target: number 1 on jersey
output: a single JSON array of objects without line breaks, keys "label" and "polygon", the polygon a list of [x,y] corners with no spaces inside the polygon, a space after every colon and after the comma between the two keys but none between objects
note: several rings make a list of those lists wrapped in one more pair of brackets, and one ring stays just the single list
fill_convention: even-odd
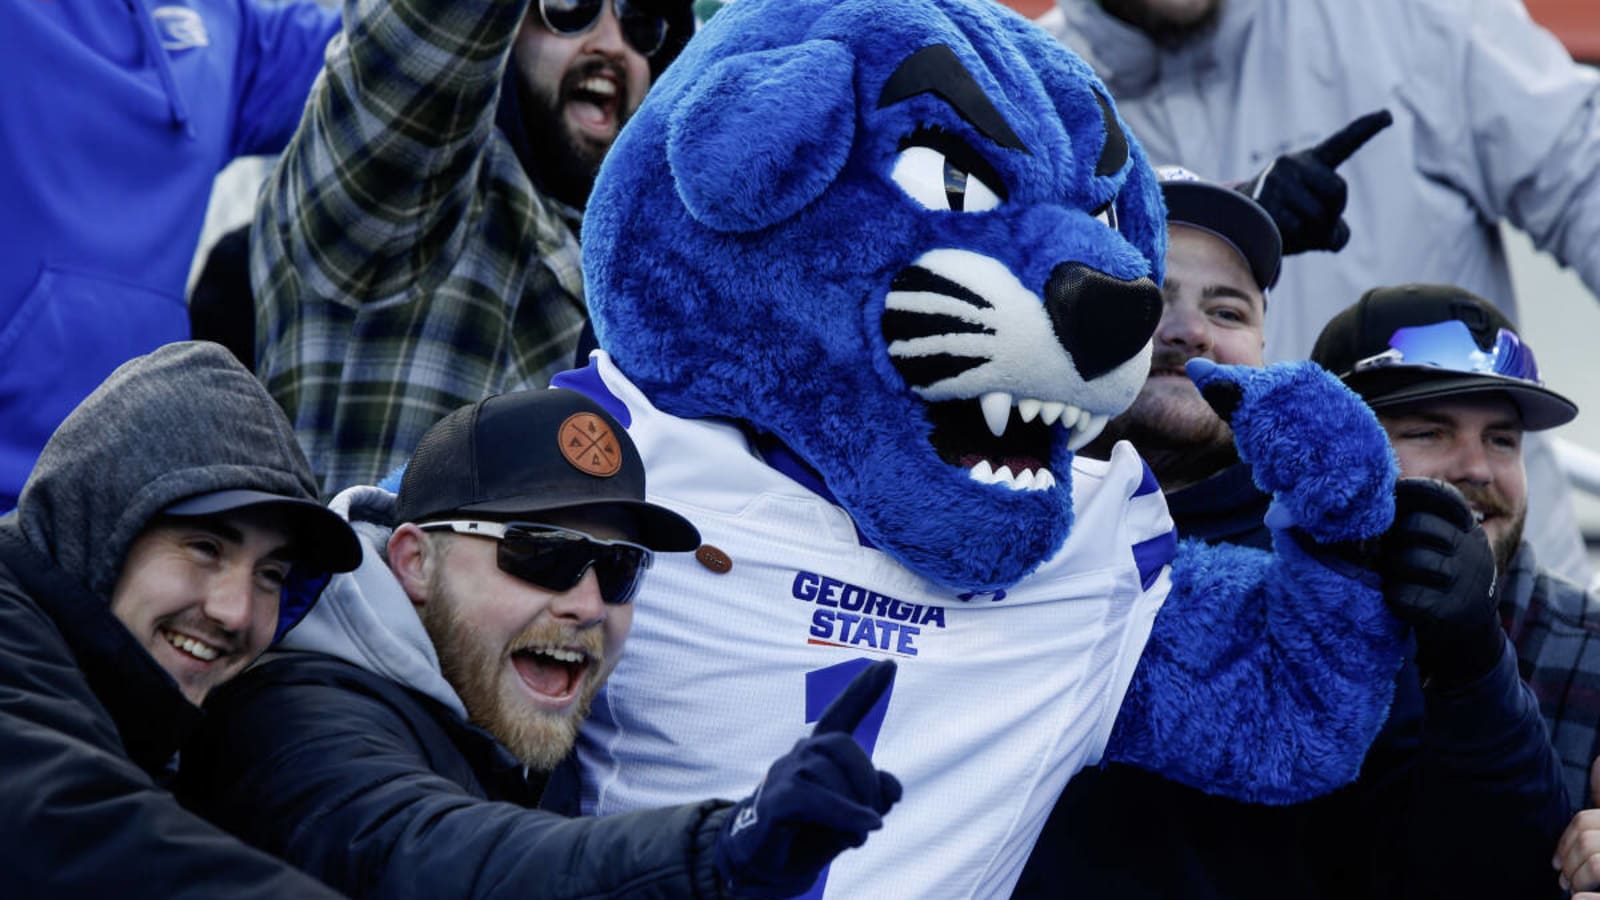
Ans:
[{"label": "number 1 on jersey", "polygon": [[[807,724],[816,722],[827,707],[862,670],[872,663],[872,659],[862,657],[806,673],[805,720]],[[873,754],[893,690],[892,682],[889,687],[863,718],[853,733],[855,739],[869,755]],[[796,900],[820,900],[825,890],[829,870],[825,869],[810,889]]]}]

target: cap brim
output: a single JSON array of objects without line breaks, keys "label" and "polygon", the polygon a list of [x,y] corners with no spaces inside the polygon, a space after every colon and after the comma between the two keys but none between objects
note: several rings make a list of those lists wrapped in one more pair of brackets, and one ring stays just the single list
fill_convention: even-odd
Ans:
[{"label": "cap brim", "polygon": [[1281,237],[1269,214],[1251,199],[1232,189],[1204,181],[1161,181],[1161,187],[1167,206],[1167,223],[1195,227],[1213,234],[1234,247],[1247,264],[1259,287],[1264,290],[1276,283],[1281,263]]},{"label": "cap brim", "polygon": [[313,500],[290,497],[252,489],[231,489],[199,495],[168,506],[162,514],[177,516],[205,516],[245,510],[269,510],[284,517],[291,532],[293,560],[317,571],[332,573],[353,571],[361,563],[362,551],[359,539],[346,521],[327,507]]},{"label": "cap brim", "polygon": [[646,501],[609,498],[562,498],[523,496],[467,505],[450,513],[475,513],[492,515],[501,518],[535,518],[540,514],[581,510],[613,510],[622,514],[632,524],[627,530],[627,539],[658,552],[688,552],[700,547],[701,538],[697,529],[688,519],[669,509]]},{"label": "cap brim", "polygon": [[1370,407],[1379,409],[1426,400],[1484,393],[1504,393],[1518,406],[1524,430],[1538,431],[1556,427],[1572,421],[1579,413],[1575,403],[1556,392],[1523,380],[1487,374],[1464,374],[1440,375],[1438,369],[1395,367],[1368,374],[1358,373],[1345,377],[1346,383],[1366,400]]}]

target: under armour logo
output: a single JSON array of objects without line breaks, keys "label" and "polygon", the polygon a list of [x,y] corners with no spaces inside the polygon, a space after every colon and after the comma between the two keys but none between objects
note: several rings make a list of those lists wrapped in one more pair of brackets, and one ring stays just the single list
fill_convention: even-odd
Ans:
[{"label": "under armour logo", "polygon": [[209,39],[204,22],[195,10],[181,6],[160,6],[150,12],[163,48],[170,52],[208,46]]},{"label": "under armour logo", "polygon": [[747,805],[741,808],[737,814],[729,832],[730,837],[736,835],[742,831],[757,824],[759,817],[756,810],[764,784],[764,779],[754,793]]}]

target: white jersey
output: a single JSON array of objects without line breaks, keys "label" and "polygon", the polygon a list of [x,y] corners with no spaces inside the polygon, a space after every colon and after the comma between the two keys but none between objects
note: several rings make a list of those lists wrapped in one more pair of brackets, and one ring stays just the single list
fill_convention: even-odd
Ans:
[{"label": "white jersey", "polygon": [[661,554],[641,585],[625,653],[580,738],[585,813],[607,814],[716,797],[738,799],[752,791],[771,763],[811,731],[811,722],[865,661],[893,657],[899,668],[880,721],[873,713],[856,733],[878,766],[901,780],[905,795],[863,847],[839,856],[809,896],[939,898],[1008,896],[1059,792],[1071,775],[1100,758],[1135,665],[1168,588],[1167,566],[1175,537],[1164,500],[1132,446],[1119,444],[1108,462],[1078,459],[1071,473],[1076,522],[1062,550],[1017,587],[996,593],[963,594],[923,579],[860,540],[847,512],[762,461],[740,430],[723,422],[674,418],[657,410],[599,353],[581,389],[592,390],[598,376],[644,459],[650,498],[689,517],[732,566],[719,566],[714,554]]}]

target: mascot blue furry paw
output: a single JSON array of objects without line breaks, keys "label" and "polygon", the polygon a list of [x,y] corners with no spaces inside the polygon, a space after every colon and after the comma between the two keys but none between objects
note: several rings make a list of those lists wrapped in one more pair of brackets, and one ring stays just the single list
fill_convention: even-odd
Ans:
[{"label": "mascot blue furry paw", "polygon": [[708,544],[696,554],[658,560],[637,600],[628,647],[580,740],[587,812],[607,813],[709,796],[740,797],[868,661],[896,657],[898,678],[855,736],[905,787],[905,798],[865,847],[836,859],[810,896],[976,897],[1007,893],[1061,787],[1074,772],[1103,758],[1132,762],[1207,790],[1260,802],[1291,803],[1349,782],[1384,718],[1405,637],[1367,576],[1324,561],[1318,544],[1377,536],[1392,518],[1393,462],[1374,416],[1335,380],[1308,366],[1200,369],[1192,375],[1233,420],[1242,454],[1274,497],[1275,551],[1178,545],[1156,481],[1127,443],[1100,462],[1074,454],[1135,397],[1148,371],[1165,247],[1164,212],[1152,170],[1092,71],[1042,31],[996,4],[974,0],[737,0],[715,16],[656,85],[604,162],[582,234],[588,294],[601,352],[556,383],[594,395],[626,425],[647,463],[652,498],[693,518]]}]

